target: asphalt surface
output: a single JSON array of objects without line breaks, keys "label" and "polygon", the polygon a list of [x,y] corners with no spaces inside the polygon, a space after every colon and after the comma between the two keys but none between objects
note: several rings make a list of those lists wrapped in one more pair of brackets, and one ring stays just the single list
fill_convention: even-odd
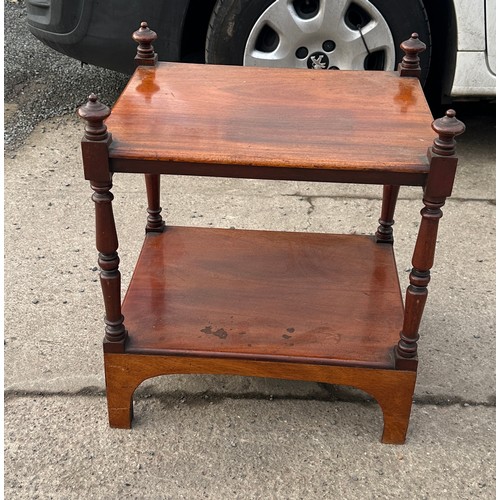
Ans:
[{"label": "asphalt surface", "polygon": [[[107,427],[102,364],[102,298],[97,276],[93,210],[88,183],[83,179],[79,147],[83,126],[73,112],[92,90],[112,105],[126,81],[124,76],[100,68],[85,67],[46,48],[26,31],[23,3],[5,2],[5,104],[6,110],[5,217],[5,498],[20,499],[126,498],[175,499],[427,499],[495,498],[495,114],[491,104],[454,105],[469,129],[459,140],[460,163],[454,192],[443,210],[436,260],[419,342],[420,364],[407,444],[395,447],[380,444],[381,414],[378,406],[358,391],[320,384],[239,377],[181,376],[160,377],[142,384],[135,394],[135,418],[133,431],[112,430]],[[161,182],[164,212],[170,224],[298,231],[373,232],[380,209],[379,187],[171,177]],[[116,176],[114,190],[124,288],[130,279],[132,266],[140,249],[144,223],[144,190],[141,176]],[[395,249],[401,284],[405,287],[421,202],[421,191],[403,188],[397,208]]]},{"label": "asphalt surface", "polygon": [[7,150],[12,150],[25,140],[36,124],[47,118],[74,112],[77,106],[83,103],[92,91],[99,96],[101,101],[111,105],[116,99],[127,80],[126,76],[112,71],[87,65],[82,66],[80,62],[64,56],[45,46],[28,31],[26,19],[26,8],[23,0],[16,2],[4,0],[5,43],[4,48],[4,88],[6,105],[5,146]]}]

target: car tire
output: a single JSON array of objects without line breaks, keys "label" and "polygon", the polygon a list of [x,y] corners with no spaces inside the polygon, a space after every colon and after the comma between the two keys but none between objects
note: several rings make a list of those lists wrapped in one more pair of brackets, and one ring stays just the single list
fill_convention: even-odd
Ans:
[{"label": "car tire", "polygon": [[427,49],[421,56],[422,82],[427,75],[430,63],[431,41],[427,16],[421,0],[218,0],[214,8],[209,25],[206,42],[206,62],[216,64],[298,67],[312,67],[326,69],[344,69],[395,70],[403,55],[399,45],[414,32],[418,32],[420,39],[427,45]]}]

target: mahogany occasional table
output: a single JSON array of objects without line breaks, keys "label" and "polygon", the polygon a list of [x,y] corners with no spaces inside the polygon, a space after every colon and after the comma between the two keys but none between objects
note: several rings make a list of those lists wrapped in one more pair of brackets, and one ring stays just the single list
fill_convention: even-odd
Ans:
[{"label": "mahogany occasional table", "polygon": [[[441,209],[452,190],[457,162],[454,137],[465,130],[452,109],[433,123],[418,77],[420,72],[418,55],[425,47],[416,34],[401,45],[406,54],[397,72],[319,71],[169,63],[158,62],[151,44],[157,36],[144,22],[133,36],[138,43],[137,69],[111,112],[92,95],[78,113],[87,122],[82,144],[85,178],[90,180],[96,209],[96,234],[105,310],[104,360],[110,426],[129,429],[132,418],[132,393],[147,378],[168,374],[227,374],[313,381],[352,386],[366,391],[380,403],[384,418],[383,443],[405,442],[416,377],[418,331],[427,295]],[[167,226],[160,215],[160,174],[173,174],[258,179],[383,184],[382,214],[374,235],[341,235]],[[112,209],[112,175],[122,172],[146,174],[148,211],[145,241],[128,290],[121,303],[118,241]],[[422,217],[414,252],[409,285],[403,305],[392,245],[393,217],[400,184],[424,188]]]}]

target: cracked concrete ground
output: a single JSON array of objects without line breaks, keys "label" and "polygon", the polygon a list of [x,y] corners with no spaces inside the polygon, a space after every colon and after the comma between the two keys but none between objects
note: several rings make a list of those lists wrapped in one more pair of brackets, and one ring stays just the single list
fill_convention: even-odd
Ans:
[{"label": "cracked concrete ground", "polygon": [[[495,498],[494,442],[495,390],[494,366],[495,302],[495,182],[494,116],[468,115],[468,132],[459,141],[460,164],[455,193],[445,206],[427,306],[421,330],[419,373],[407,444],[399,447],[380,445],[381,417],[379,407],[360,392],[320,384],[239,377],[193,376],[160,377],[143,383],[135,395],[135,424],[132,432],[107,428],[101,348],[103,310],[96,266],[93,210],[88,183],[83,180],[79,150],[82,126],[74,116],[62,116],[42,122],[19,150],[6,154],[5,172],[5,498],[82,498],[82,490],[87,498],[308,498]],[[379,187],[178,177],[165,177],[162,186],[164,212],[170,224],[302,231],[371,232],[376,228],[380,205]],[[143,237],[145,198],[141,176],[116,175],[114,189],[124,290]],[[402,288],[406,283],[421,205],[419,189],[402,189],[396,215],[396,252]]]}]

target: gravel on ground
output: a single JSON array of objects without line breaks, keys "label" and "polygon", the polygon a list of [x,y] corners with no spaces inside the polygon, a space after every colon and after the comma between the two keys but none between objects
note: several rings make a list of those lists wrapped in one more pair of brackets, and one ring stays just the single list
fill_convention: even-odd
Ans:
[{"label": "gravel on ground", "polygon": [[127,82],[128,76],[113,71],[88,65],[63,55],[47,47],[30,33],[27,24],[27,12],[24,0],[4,0],[4,99],[5,103],[4,144],[7,153],[15,150],[22,144],[38,123],[50,117],[59,116],[74,112],[92,92],[98,95],[100,100],[108,105],[112,105]]}]

